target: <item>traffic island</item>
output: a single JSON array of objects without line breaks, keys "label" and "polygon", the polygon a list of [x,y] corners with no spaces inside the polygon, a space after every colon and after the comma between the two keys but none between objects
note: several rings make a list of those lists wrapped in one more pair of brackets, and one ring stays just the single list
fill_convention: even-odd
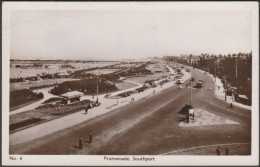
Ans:
[{"label": "traffic island", "polygon": [[[185,119],[182,120],[179,124],[180,127],[192,127],[196,126],[213,125],[221,125],[226,124],[235,125],[239,124],[238,122],[231,120],[228,119],[214,114],[207,111],[203,109],[198,108],[194,108],[194,121],[185,121]],[[186,109],[186,113],[187,111],[188,105],[187,107],[182,110]],[[185,112],[183,111],[182,111],[183,113]]]}]

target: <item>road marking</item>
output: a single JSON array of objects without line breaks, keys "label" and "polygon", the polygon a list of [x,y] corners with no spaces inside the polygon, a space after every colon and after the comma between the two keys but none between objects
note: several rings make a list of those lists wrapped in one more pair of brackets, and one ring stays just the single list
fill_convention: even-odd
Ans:
[{"label": "road marking", "polygon": [[202,148],[211,147],[215,147],[229,145],[240,145],[238,144],[243,145],[247,145],[252,143],[229,143],[225,144],[221,144],[207,145],[202,146],[194,147],[183,149],[173,151],[161,154],[158,155],[165,155],[173,153],[177,153],[178,152],[190,150],[195,149]]},{"label": "road marking", "polygon": [[153,110],[149,113],[138,119],[132,123],[125,127],[119,130],[117,133],[120,133],[125,130],[136,124],[140,121],[146,117],[147,117],[159,109],[168,104],[172,102],[174,100],[172,99],[170,100],[156,108],[156,109]]}]

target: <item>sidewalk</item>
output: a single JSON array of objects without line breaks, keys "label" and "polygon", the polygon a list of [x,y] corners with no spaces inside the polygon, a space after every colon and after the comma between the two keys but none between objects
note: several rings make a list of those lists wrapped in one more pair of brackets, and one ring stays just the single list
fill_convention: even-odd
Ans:
[{"label": "sidewalk", "polygon": [[[223,100],[224,102],[225,98],[225,95],[224,86],[219,78],[216,78],[216,83],[215,80],[214,75],[210,74],[207,71],[207,75],[209,75],[215,83],[215,86],[214,91],[215,95],[219,100]],[[251,106],[248,106],[237,102],[232,99],[232,96],[226,96],[226,103],[230,104],[232,102],[233,105],[236,106],[246,109],[251,110]],[[204,73],[204,71],[200,70],[198,71],[200,71]],[[219,89],[218,90],[218,85],[221,88]]]},{"label": "sidewalk", "polygon": [[[50,121],[16,132],[12,134],[10,134],[10,145],[13,145],[31,140],[37,138],[56,132],[70,127],[84,122],[88,120],[109,112],[126,105],[129,104],[131,105],[131,98],[134,98],[134,102],[135,101],[142,99],[146,97],[152,96],[160,92],[165,89],[166,89],[175,85],[175,83],[171,81],[166,83],[162,86],[158,86],[154,88],[148,89],[143,92],[139,93],[136,93],[128,97],[126,97],[118,99],[108,99],[104,98],[104,95],[99,95],[98,98],[101,103],[101,105],[92,109],[89,109],[88,114],[84,115],[85,111],[83,110],[79,112]],[[186,72],[184,72],[183,80],[187,80],[191,77],[190,73]],[[130,91],[128,90],[123,90],[126,91]],[[117,103],[118,100],[118,105]]]}]

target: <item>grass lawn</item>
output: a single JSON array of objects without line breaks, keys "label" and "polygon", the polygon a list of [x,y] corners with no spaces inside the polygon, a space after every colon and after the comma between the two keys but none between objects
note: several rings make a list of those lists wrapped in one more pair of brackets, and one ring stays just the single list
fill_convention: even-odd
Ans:
[{"label": "grass lawn", "polygon": [[136,82],[142,84],[143,84],[147,81],[152,80],[158,80],[162,78],[164,76],[166,76],[166,74],[164,74],[160,73],[160,74],[147,75],[144,77],[135,77],[127,78],[126,81],[131,81]]},{"label": "grass lawn", "polygon": [[28,105],[39,100],[43,98],[43,94],[42,93],[38,94],[31,91],[27,89],[22,89],[24,90],[19,90],[11,91],[10,94],[10,107],[12,110],[23,107],[23,106]]},{"label": "grass lawn", "polygon": [[44,79],[46,80],[35,81],[27,82],[11,83],[10,84],[10,91],[25,89],[28,89],[30,87],[40,86],[44,85],[48,85],[55,84],[57,81],[57,83],[61,83],[66,81],[79,80],[77,79]]},{"label": "grass lawn", "polygon": [[117,82],[119,83],[115,83],[117,88],[120,90],[122,90],[130,88],[137,86],[139,85],[133,83],[127,82]]},{"label": "grass lawn", "polygon": [[57,107],[48,107],[39,109],[35,109],[24,112],[17,114],[11,115],[10,118],[10,125],[9,123],[10,128],[10,132],[16,131],[16,130],[31,126],[47,121],[51,120],[70,114],[80,111],[87,107],[87,106],[90,102],[89,100],[85,100],[83,101],[67,105],[64,105],[59,108]]},{"label": "grass lawn", "polygon": [[30,101],[26,103],[24,103],[20,105],[12,107],[10,107],[10,111],[13,111],[23,107],[31,104],[41,100],[42,99],[36,99],[31,101]]}]

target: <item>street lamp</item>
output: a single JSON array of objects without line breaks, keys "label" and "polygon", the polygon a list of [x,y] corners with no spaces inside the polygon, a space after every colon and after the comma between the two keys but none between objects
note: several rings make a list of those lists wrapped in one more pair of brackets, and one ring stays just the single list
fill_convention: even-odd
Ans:
[{"label": "street lamp", "polygon": [[226,85],[227,87],[226,82],[225,80],[225,89],[224,87],[225,91],[225,102],[227,98],[226,99],[227,94]]},{"label": "street lamp", "polygon": [[[98,78],[99,72],[98,70],[97,79],[97,103],[98,101],[98,88],[99,90],[98,83]],[[98,69],[99,71],[99,68]]]},{"label": "street lamp", "polygon": [[190,106],[192,106],[192,81],[190,84]]}]

